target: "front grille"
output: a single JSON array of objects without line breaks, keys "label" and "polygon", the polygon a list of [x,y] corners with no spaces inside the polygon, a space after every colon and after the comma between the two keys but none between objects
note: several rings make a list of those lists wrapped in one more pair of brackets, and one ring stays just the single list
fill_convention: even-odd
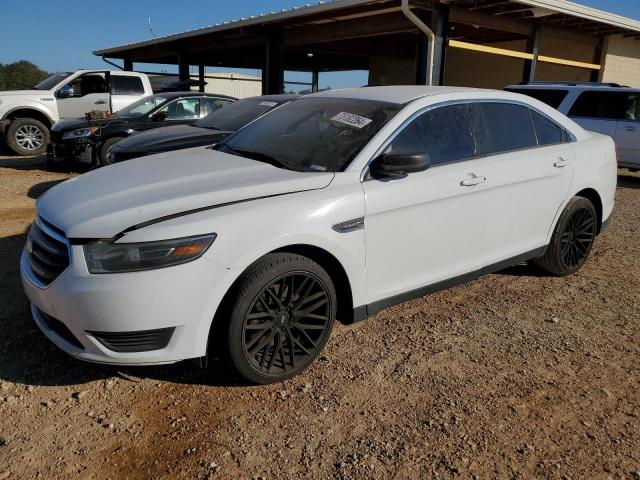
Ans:
[{"label": "front grille", "polygon": [[59,238],[56,238],[44,229],[39,227],[37,223],[32,224],[28,237],[26,249],[28,256],[30,267],[33,274],[42,284],[48,285],[60,275],[69,265],[69,254],[67,244],[61,240],[64,236],[62,231],[40,218],[39,220],[44,226],[52,231]]},{"label": "front grille", "polygon": [[92,335],[104,346],[108,349],[115,352],[146,352],[165,348],[169,343],[175,329],[174,327],[160,329],[130,332],[87,332]]},{"label": "front grille", "polygon": [[83,345],[79,341],[67,327],[62,322],[55,318],[38,309],[38,312],[48,327],[55,333],[69,343],[79,349],[84,349]]}]

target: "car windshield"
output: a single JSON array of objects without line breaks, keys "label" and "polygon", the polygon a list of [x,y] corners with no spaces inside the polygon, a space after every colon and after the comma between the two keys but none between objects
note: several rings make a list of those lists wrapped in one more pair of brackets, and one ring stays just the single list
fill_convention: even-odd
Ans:
[{"label": "car windshield", "polygon": [[44,80],[35,85],[33,88],[39,90],[49,90],[65,79],[71,75],[71,72],[61,72],[59,73],[55,73],[50,76]]},{"label": "car windshield", "polygon": [[261,98],[251,98],[249,99],[240,100],[215,111],[193,125],[197,127],[229,131],[236,131],[257,118],[279,105],[279,103]]},{"label": "car windshield", "polygon": [[322,171],[335,172],[344,170],[355,156],[378,131],[401,109],[402,105],[371,100],[325,97],[307,97],[292,102],[255,121],[216,146],[217,150],[269,163],[279,167],[299,171]]},{"label": "car windshield", "polygon": [[165,96],[161,95],[153,95],[144,98],[116,112],[116,116],[129,117],[140,117],[147,114],[157,107],[164,103],[169,99]]}]

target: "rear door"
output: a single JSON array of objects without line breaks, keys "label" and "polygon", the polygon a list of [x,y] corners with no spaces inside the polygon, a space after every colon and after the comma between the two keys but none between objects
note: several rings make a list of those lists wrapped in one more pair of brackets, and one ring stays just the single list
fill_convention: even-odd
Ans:
[{"label": "rear door", "polygon": [[487,266],[531,252],[545,245],[547,237],[557,213],[565,200],[572,180],[574,159],[573,147],[568,133],[549,118],[534,110],[520,104],[490,102],[479,102],[471,105],[475,116],[478,153],[484,156],[480,170],[486,181],[486,188],[490,191],[485,205],[487,217]]},{"label": "rear door", "polygon": [[129,105],[137,101],[145,95],[145,91],[141,77],[130,75],[120,75],[116,73],[111,73],[110,80],[111,106],[112,112],[116,112]]},{"label": "rear door", "polygon": [[[82,117],[87,113],[91,111],[110,111],[107,76],[108,72],[91,72],[80,75],[71,80],[58,90],[56,101],[60,118],[75,118]],[[64,97],[60,95],[64,91]]]},{"label": "rear door", "polygon": [[600,90],[588,90],[579,94],[576,98],[568,113],[571,118],[587,130],[610,136],[615,140],[619,122],[626,119],[629,99],[629,93],[624,91]]}]

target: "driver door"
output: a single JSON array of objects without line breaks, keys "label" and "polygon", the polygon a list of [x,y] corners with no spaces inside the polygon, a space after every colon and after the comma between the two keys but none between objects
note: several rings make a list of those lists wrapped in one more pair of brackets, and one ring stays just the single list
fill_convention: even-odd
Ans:
[{"label": "driver door", "polygon": [[75,118],[82,117],[87,113],[93,110],[100,111],[109,111],[110,107],[107,77],[107,72],[91,72],[76,77],[68,82],[62,87],[58,91],[56,95],[57,99],[56,101],[60,118]]},{"label": "driver door", "polygon": [[400,300],[410,292],[475,270],[483,266],[487,251],[487,206],[492,193],[480,180],[479,159],[475,159],[476,149],[471,110],[468,104],[456,104],[436,108],[421,114],[410,122],[391,142],[385,151],[398,150],[427,153],[432,164],[428,170],[397,178],[369,179],[363,182],[366,208],[365,221],[367,293],[369,303]]}]

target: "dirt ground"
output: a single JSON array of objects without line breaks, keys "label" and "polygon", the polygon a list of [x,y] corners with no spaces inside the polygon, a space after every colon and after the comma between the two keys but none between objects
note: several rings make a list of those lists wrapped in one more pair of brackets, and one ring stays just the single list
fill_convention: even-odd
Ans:
[{"label": "dirt ground", "polygon": [[391,308],[356,326],[337,326],[324,355],[304,374],[283,384],[261,387],[238,386],[214,364],[212,371],[201,370],[191,362],[162,367],[118,369],[87,364],[71,359],[46,340],[32,322],[19,280],[18,262],[27,227],[33,219],[35,199],[53,185],[73,174],[45,172],[42,159],[0,159],[0,479],[260,479],[283,478],[421,479],[434,478],[489,479],[640,479],[640,175],[620,170],[616,210],[609,228],[599,237],[587,266],[577,275],[562,279],[549,277],[532,267],[518,266],[456,288]]}]

